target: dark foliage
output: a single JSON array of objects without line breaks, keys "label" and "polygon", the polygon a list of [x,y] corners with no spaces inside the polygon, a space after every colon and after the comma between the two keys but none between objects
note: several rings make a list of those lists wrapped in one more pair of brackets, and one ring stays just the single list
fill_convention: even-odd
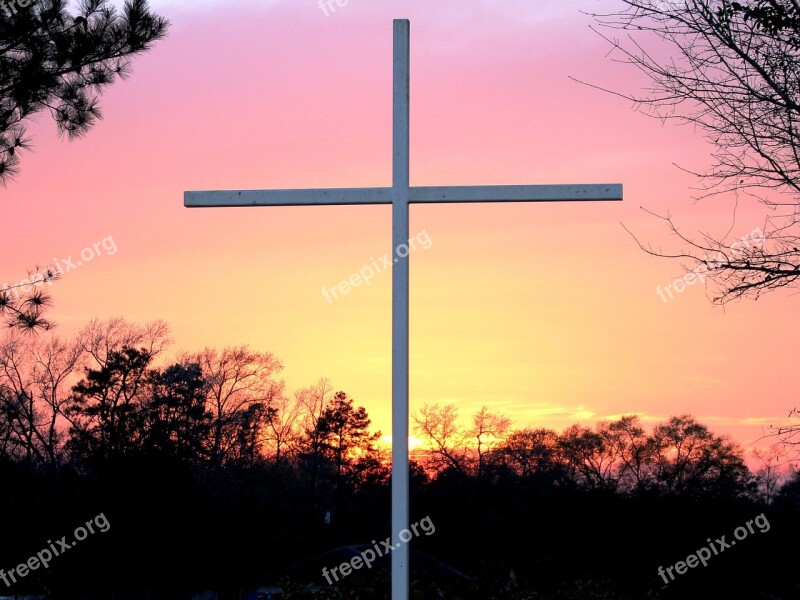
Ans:
[{"label": "dark foliage", "polygon": [[167,20],[149,11],[147,0],[127,0],[121,14],[105,0],[82,0],[76,13],[71,15],[65,0],[0,0],[0,185],[18,172],[21,151],[29,147],[30,141],[25,135],[25,123],[39,112],[50,111],[60,132],[71,139],[86,133],[101,115],[97,96],[118,77],[125,77],[129,71],[131,57],[148,50],[153,43],[166,35]]},{"label": "dark foliage", "polygon": [[[270,355],[240,348],[204,351],[159,368],[152,363],[167,332],[158,324],[140,329],[117,321],[92,325],[79,336],[79,345],[8,342],[2,349],[0,365],[12,362],[19,368],[19,382],[0,370],[0,512],[5,517],[0,566],[7,572],[63,535],[71,540],[75,529],[102,512],[111,525],[22,579],[11,592],[45,592],[58,599],[119,597],[188,598],[192,591],[221,588],[237,598],[263,584],[280,585],[288,598],[389,598],[386,558],[330,587],[321,574],[390,535],[388,463],[365,409],[324,382],[297,393],[298,417],[280,453],[271,435],[292,410],[274,376],[280,364]],[[799,597],[795,564],[800,556],[800,480],[793,478],[768,497],[761,493],[737,446],[685,414],[660,423],[648,434],[632,416],[591,428],[575,425],[560,433],[542,428],[511,431],[480,455],[456,442],[457,424],[454,420],[434,452],[447,448],[454,461],[440,461],[418,453],[412,465],[412,524],[428,517],[436,530],[419,534],[411,542],[414,599],[483,600],[609,600],[724,598],[787,600]],[[756,530],[738,545],[666,585],[658,574],[693,552],[762,514],[770,530]],[[29,400],[13,391],[25,388],[25,350],[61,373],[82,363],[82,372],[68,390],[30,386]],[[44,424],[62,418],[63,440]],[[428,418],[455,412],[429,406]],[[76,359],[82,346],[91,357],[85,364]],[[483,424],[502,420],[483,410]]]}]

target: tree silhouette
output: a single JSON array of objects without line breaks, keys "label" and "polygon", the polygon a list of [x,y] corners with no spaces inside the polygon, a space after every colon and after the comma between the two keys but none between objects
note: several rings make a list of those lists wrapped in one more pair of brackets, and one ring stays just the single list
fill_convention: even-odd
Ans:
[{"label": "tree silhouette", "polygon": [[318,436],[322,446],[335,465],[337,478],[340,482],[351,472],[356,461],[360,458],[366,456],[374,450],[373,445],[380,437],[380,432],[372,433],[368,430],[371,422],[364,407],[355,408],[353,399],[348,397],[345,392],[339,391],[335,395],[324,411],[317,424]]},{"label": "tree silhouette", "polygon": [[477,467],[477,476],[480,478],[484,476],[486,456],[497,444],[501,442],[509,430],[511,423],[509,418],[499,414],[489,412],[488,408],[484,406],[473,416],[473,426],[468,433],[475,441],[475,450]]},{"label": "tree silhouette", "polygon": [[[51,296],[44,291],[42,284],[46,283],[50,284],[59,277],[59,273],[53,268],[47,268],[29,274],[29,278],[23,282],[0,289],[0,318],[5,320],[7,327],[27,332],[47,331],[54,327],[54,323],[44,316],[44,312],[51,304]],[[0,133],[0,147],[2,143],[2,133]],[[0,161],[2,155],[0,150]]]},{"label": "tree silhouette", "polygon": [[19,169],[20,151],[29,147],[29,141],[25,136],[25,124],[38,113],[47,110],[53,117],[60,133],[72,139],[86,133],[101,115],[98,104],[98,94],[118,77],[125,78],[129,71],[131,57],[146,51],[167,33],[167,20],[149,11],[147,0],[127,0],[121,15],[107,0],[82,0],[78,14],[68,12],[65,0],[37,0],[33,2],[1,2],[0,7],[0,184],[5,184]]},{"label": "tree silhouette", "polygon": [[455,405],[451,403],[443,406],[435,403],[425,405],[417,412],[412,415],[415,425],[415,430],[430,442],[427,451],[429,465],[439,472],[452,468],[456,473],[467,474],[469,468],[465,443],[465,434],[462,427],[458,423],[458,411]]},{"label": "tree silhouette", "polygon": [[574,425],[564,431],[559,440],[559,446],[574,479],[591,489],[595,488],[616,490],[619,483],[619,471],[618,467],[619,449],[618,445],[612,442],[608,423],[599,423],[594,430],[578,425]]},{"label": "tree silhouette", "polygon": [[141,433],[139,419],[144,406],[144,393],[149,374],[147,370],[153,357],[144,349],[125,347],[118,351],[113,351],[108,355],[106,364],[98,369],[89,369],[84,379],[73,387],[73,400],[66,413],[72,423],[72,431],[74,450],[87,456],[101,459],[123,456],[141,443]]},{"label": "tree silhouette", "polygon": [[65,430],[68,424],[64,413],[71,399],[69,387],[83,364],[83,351],[77,343],[63,341],[54,336],[48,339],[34,338],[11,333],[0,344],[0,411],[4,415],[8,428],[4,444],[8,453],[14,445],[14,454],[24,455],[27,460],[35,459],[52,467],[60,463],[63,458]]},{"label": "tree silhouette", "polygon": [[182,355],[181,361],[185,363],[197,363],[206,379],[206,409],[211,413],[210,446],[211,461],[215,464],[221,464],[228,460],[251,457],[264,435],[270,416],[269,406],[283,393],[283,383],[274,377],[282,368],[281,362],[270,353],[253,352],[243,345],[220,350],[207,348],[198,353]]},{"label": "tree silhouette", "polygon": [[[279,362],[269,353],[255,353],[244,347],[179,354],[164,365],[154,364],[168,338],[164,323],[141,327],[116,319],[92,322],[69,342],[49,335],[30,337],[11,330],[0,344],[0,512],[16,516],[5,524],[0,564],[17,564],[44,540],[73,529],[95,505],[109,517],[116,535],[96,536],[41,575],[9,590],[10,595],[46,588],[53,597],[187,597],[201,586],[238,597],[283,578],[282,590],[307,598],[385,597],[389,592],[381,561],[314,596],[321,567],[334,566],[388,535],[390,456],[378,443],[366,410],[326,380],[297,392],[289,404],[275,375]],[[795,598],[799,518],[797,477],[779,470],[771,457],[755,478],[743,462],[741,447],[688,415],[673,416],[646,432],[636,415],[556,431],[544,428],[511,430],[505,419],[483,408],[461,425],[454,406],[433,405],[417,415],[439,441],[425,438],[424,464],[412,462],[411,505],[414,514],[431,516],[437,534],[415,538],[412,558],[418,596],[456,599],[575,598]],[[665,588],[655,569],[685,556],[693,541],[732,532],[759,514],[774,526],[767,537],[757,530],[722,559]],[[281,459],[277,459],[273,423],[279,410],[282,433]],[[219,414],[225,422],[220,455],[213,457]],[[94,576],[82,577],[88,563]]]},{"label": "tree silhouette", "polygon": [[[736,246],[726,235],[684,235],[668,215],[662,217],[682,248],[670,254],[643,244],[642,248],[654,255],[682,259],[688,270],[698,269],[716,286],[714,301],[722,303],[741,297],[756,298],[769,291],[797,284],[800,273],[800,238],[797,215],[800,192],[800,94],[796,81],[800,80],[800,7],[796,0],[780,0],[655,2],[651,0],[623,0],[625,8],[613,14],[594,15],[602,27],[627,34],[624,38],[606,37],[612,48],[612,59],[632,65],[648,78],[650,86],[642,93],[613,92],[634,102],[643,111],[662,120],[676,120],[703,132],[714,148],[711,168],[696,174],[703,183],[701,199],[729,193],[738,199],[749,198],[764,205],[767,215],[761,227],[765,242],[747,247]],[[661,42],[656,50],[646,46],[655,38]],[[731,230],[726,222],[723,231]]]},{"label": "tree silhouette", "polygon": [[211,415],[206,409],[206,382],[200,367],[196,362],[188,364],[174,364],[164,369],[151,370],[148,375],[148,399],[140,420],[144,447],[148,451],[173,457],[195,463],[205,462],[209,459],[207,444],[211,422]]},{"label": "tree silhouette", "polygon": [[749,473],[745,465],[741,451],[735,443],[724,437],[714,435],[706,426],[699,423],[689,415],[681,415],[670,418],[667,422],[658,425],[653,432],[655,480],[670,493],[679,494],[693,494],[729,491],[743,492],[748,481]]},{"label": "tree silhouette", "polygon": [[284,393],[278,394],[273,400],[270,406],[270,417],[267,423],[264,436],[264,442],[268,449],[267,451],[277,464],[284,463],[297,448],[300,442],[300,422],[305,408],[302,399],[302,394],[300,390],[290,396]]},{"label": "tree silhouette", "polygon": [[627,492],[636,492],[641,493],[651,488],[653,484],[653,468],[655,453],[655,441],[647,435],[637,415],[626,415],[616,421],[609,423],[606,430],[608,442],[615,448],[615,452],[619,466],[620,487]]},{"label": "tree silhouette", "polygon": [[495,453],[501,463],[509,467],[522,478],[532,478],[555,473],[561,466],[560,450],[558,446],[558,433],[549,429],[526,429],[514,431],[507,436]]}]

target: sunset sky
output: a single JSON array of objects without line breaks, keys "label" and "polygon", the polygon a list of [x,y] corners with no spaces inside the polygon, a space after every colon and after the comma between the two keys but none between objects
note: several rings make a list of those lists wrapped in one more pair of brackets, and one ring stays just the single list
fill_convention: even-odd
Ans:
[{"label": "sunset sky", "polygon": [[798,400],[796,298],[786,291],[717,308],[699,283],[665,302],[655,292],[684,274],[679,264],[644,254],[623,227],[665,251],[677,248],[661,222],[640,209],[672,214],[686,232],[732,233],[732,240],[763,225],[763,213],[743,206],[733,220],[732,198],[693,202],[694,179],[672,163],[702,171],[712,150],[695,131],[645,117],[624,100],[576,83],[569,76],[620,90],[637,90],[643,82],[634,71],[607,59],[608,45],[588,28],[593,20],[579,11],[614,9],[614,0],[350,1],[326,15],[315,0],[161,0],[151,4],[172,23],[168,38],[134,61],[133,77],[110,87],[101,100],[104,119],[79,141],[59,140],[52,119],[43,113],[30,129],[35,149],[23,157],[21,175],[0,193],[0,221],[3,225],[0,283],[23,280],[28,269],[72,255],[76,264],[83,249],[111,236],[117,251],[93,256],[52,286],[59,335],[71,335],[91,318],[121,316],[138,323],[161,318],[172,324],[175,351],[244,344],[279,356],[289,392],[326,377],[368,409],[375,427],[390,433],[390,272],[330,303],[321,293],[391,250],[391,207],[188,209],[183,207],[184,190],[388,186],[391,181],[392,18],[411,19],[411,185],[440,185],[622,182],[626,189],[623,203],[503,204],[412,206],[411,232],[428,234],[431,246],[411,253],[411,406],[454,401],[465,418],[484,405],[510,416],[516,426],[562,427],[638,412],[648,426],[684,411],[747,445],[756,441],[770,424],[782,424]]}]

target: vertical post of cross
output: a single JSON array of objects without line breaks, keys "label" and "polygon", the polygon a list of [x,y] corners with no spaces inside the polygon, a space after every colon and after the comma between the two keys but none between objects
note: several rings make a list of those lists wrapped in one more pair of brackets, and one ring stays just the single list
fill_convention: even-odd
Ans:
[{"label": "vertical post of cross", "polygon": [[394,20],[393,61],[393,171],[392,206],[393,258],[392,319],[392,542],[395,548],[391,556],[391,570],[392,600],[409,600],[409,547],[399,539],[400,532],[409,526],[409,457],[408,453],[409,395],[409,253],[400,256],[396,249],[409,241],[409,213],[410,181],[409,175],[410,101],[410,22],[406,20]]},{"label": "vertical post of cross", "polygon": [[[341,188],[286,190],[235,190],[186,192],[184,202],[187,207],[238,206],[302,206],[392,204],[393,277],[392,298],[392,497],[391,535],[394,548],[391,554],[392,580],[392,600],[409,600],[409,546],[399,536],[409,525],[409,268],[408,248],[402,257],[397,250],[409,241],[409,203],[601,201],[622,200],[622,184],[554,185],[522,185],[410,187],[409,169],[410,111],[410,25],[408,20],[395,20],[393,43],[393,134],[392,187],[368,188]],[[405,538],[410,542],[411,534],[407,531]]]}]

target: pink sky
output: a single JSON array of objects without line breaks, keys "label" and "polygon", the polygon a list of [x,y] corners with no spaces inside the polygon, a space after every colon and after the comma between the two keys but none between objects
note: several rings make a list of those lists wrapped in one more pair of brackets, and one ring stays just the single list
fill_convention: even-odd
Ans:
[{"label": "pink sky", "polygon": [[[634,73],[612,63],[579,7],[602,10],[615,2],[436,1],[423,3],[352,0],[326,17],[314,0],[230,3],[159,2],[154,5],[173,22],[169,37],[135,62],[133,77],[110,88],[101,101],[105,117],[84,139],[70,143],[58,139],[51,119],[42,114],[32,128],[36,151],[24,156],[21,176],[1,193],[0,215],[4,228],[0,281],[17,282],[32,266],[72,255],[111,235],[119,251],[79,266],[53,287],[59,333],[69,335],[91,318],[121,315],[136,322],[163,318],[173,326],[176,350],[245,343],[280,357],[289,391],[327,377],[368,409],[377,428],[390,431],[390,273],[330,304],[321,293],[391,249],[389,207],[266,208],[189,210],[183,207],[183,190],[359,186],[390,184],[392,17],[412,19],[412,185],[623,182],[624,203],[540,205],[413,206],[411,233],[428,232],[432,247],[412,253],[411,403],[456,402],[465,417],[484,405],[512,416],[517,426],[562,426],[636,412],[649,424],[686,411],[748,445],[770,424],[784,423],[800,379],[793,359],[799,328],[790,317],[795,301],[787,292],[714,309],[699,284],[664,303],[654,291],[684,274],[677,264],[642,254],[620,223],[664,249],[673,247],[660,222],[639,210],[670,211],[687,230],[727,231],[733,214],[730,198],[697,205],[691,199],[692,178],[674,167],[672,162],[702,170],[710,148],[690,129],[661,124],[634,111],[625,101],[576,84],[569,75],[611,87],[636,88]],[[732,232],[738,238],[762,224],[755,211],[740,211]]]}]

